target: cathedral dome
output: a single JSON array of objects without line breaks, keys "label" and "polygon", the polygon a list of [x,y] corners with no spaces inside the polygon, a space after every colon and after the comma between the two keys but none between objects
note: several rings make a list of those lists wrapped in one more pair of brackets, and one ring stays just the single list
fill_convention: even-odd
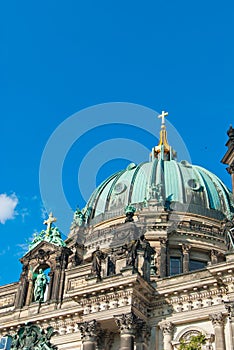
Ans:
[{"label": "cathedral dome", "polygon": [[152,149],[151,157],[151,161],[142,163],[138,165],[132,163],[125,169],[114,174],[104,181],[92,194],[84,210],[87,221],[91,224],[95,224],[99,222],[123,215],[125,207],[130,204],[134,206],[138,212],[152,202],[156,206],[162,206],[167,210],[195,214],[220,220],[226,218],[230,219],[234,212],[234,205],[232,199],[232,194],[218,177],[206,169],[196,165],[193,165],[186,161],[177,162],[176,157],[176,152],[172,149],[167,140],[167,134],[165,124],[165,117],[168,113],[162,112],[162,121],[159,144]]},{"label": "cathedral dome", "polygon": [[230,218],[234,210],[230,192],[220,179],[215,175],[209,171],[199,166],[192,165],[185,161],[178,162],[175,160],[164,160],[156,158],[149,162],[145,162],[138,165],[131,163],[125,170],[117,172],[104,181],[93,193],[86,206],[91,209],[90,214],[90,218],[93,223],[108,219],[123,214],[125,206],[130,203],[138,209],[147,205],[148,201],[153,200],[157,203],[165,206],[172,210],[183,212],[188,212],[222,220],[225,216]]}]

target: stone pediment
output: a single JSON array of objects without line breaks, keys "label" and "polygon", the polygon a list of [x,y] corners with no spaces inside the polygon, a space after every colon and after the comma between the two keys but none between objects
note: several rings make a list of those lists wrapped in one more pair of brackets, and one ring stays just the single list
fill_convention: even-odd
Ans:
[{"label": "stone pediment", "polygon": [[59,246],[55,244],[45,241],[41,241],[32,249],[26,253],[23,257],[24,258],[29,258],[33,256],[39,252],[41,250],[47,251],[52,253],[56,252],[60,252],[65,249],[67,249],[67,248]]},{"label": "stone pediment", "polygon": [[62,247],[52,243],[45,241],[40,241],[34,248],[29,251],[20,259],[21,263],[25,265],[25,264],[30,263],[30,265],[34,265],[34,266],[38,265],[47,263],[45,262],[53,261],[53,264],[48,264],[51,266],[56,264],[56,259],[58,263],[58,258],[64,255],[68,256],[72,253],[70,249],[66,247]]}]

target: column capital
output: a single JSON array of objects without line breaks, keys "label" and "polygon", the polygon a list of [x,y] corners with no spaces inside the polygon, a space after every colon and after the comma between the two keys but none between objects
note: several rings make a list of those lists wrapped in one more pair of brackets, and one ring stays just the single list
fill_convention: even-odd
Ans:
[{"label": "column capital", "polygon": [[121,333],[132,333],[135,331],[136,325],[138,319],[136,315],[134,313],[130,312],[130,313],[118,315],[114,315],[114,318],[117,325]]},{"label": "column capital", "polygon": [[224,323],[224,316],[222,312],[218,312],[220,313],[210,314],[209,317],[214,327],[215,326],[222,326]]},{"label": "column capital", "polygon": [[100,331],[100,327],[97,321],[96,320],[92,320],[92,321],[80,323],[78,324],[78,328],[80,331],[81,335],[81,339],[84,340],[89,340],[92,338],[96,338],[99,331]]},{"label": "column capital", "polygon": [[172,322],[168,321],[163,321],[159,323],[159,326],[163,333],[163,335],[170,334],[172,334],[174,328],[174,324]]},{"label": "column capital", "polygon": [[232,319],[234,318],[234,302],[225,302],[225,308],[227,309],[229,318]]}]

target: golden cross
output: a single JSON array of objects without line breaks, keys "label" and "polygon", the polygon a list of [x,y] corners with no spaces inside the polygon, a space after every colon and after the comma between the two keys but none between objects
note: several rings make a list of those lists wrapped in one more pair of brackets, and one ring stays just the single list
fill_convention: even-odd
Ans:
[{"label": "golden cross", "polygon": [[168,112],[162,111],[162,112],[158,117],[158,118],[162,118],[162,125],[166,124],[165,123],[165,117],[168,116]]},{"label": "golden cross", "polygon": [[54,217],[53,216],[52,211],[49,215],[48,219],[43,222],[46,226],[47,224],[47,232],[49,232],[51,228],[52,223],[57,221],[58,220]]}]

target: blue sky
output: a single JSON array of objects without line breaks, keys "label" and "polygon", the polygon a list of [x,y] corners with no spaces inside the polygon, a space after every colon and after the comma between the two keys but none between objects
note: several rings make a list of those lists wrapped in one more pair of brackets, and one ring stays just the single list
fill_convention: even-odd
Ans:
[{"label": "blue sky", "polygon": [[[230,187],[230,179],[220,160],[225,152],[226,132],[233,120],[234,110],[234,44],[234,6],[232,1],[155,1],[65,1],[8,1],[0,2],[0,61],[1,77],[0,81],[1,151],[0,195],[2,219],[0,226],[1,241],[0,258],[0,285],[18,280],[21,268],[18,259],[24,254],[25,244],[34,232],[42,229],[44,212],[39,183],[39,170],[42,153],[49,138],[56,128],[71,115],[85,108],[98,104],[118,101],[135,103],[159,111],[165,109],[169,111],[168,119],[182,137],[189,151],[193,163],[203,166],[215,173]],[[106,126],[90,132],[72,146],[64,162],[63,177],[64,190],[71,209],[85,204],[77,188],[77,170],[82,159],[80,149],[86,154],[97,143],[117,137],[131,137],[139,141],[146,138],[141,131],[122,126],[115,128]],[[105,164],[97,171],[97,183],[114,171],[126,166],[127,160],[116,159]],[[144,144],[149,148],[153,147],[154,137],[148,137]],[[80,124],[85,125],[87,120],[81,118]],[[156,128],[152,133],[158,135]]]}]

